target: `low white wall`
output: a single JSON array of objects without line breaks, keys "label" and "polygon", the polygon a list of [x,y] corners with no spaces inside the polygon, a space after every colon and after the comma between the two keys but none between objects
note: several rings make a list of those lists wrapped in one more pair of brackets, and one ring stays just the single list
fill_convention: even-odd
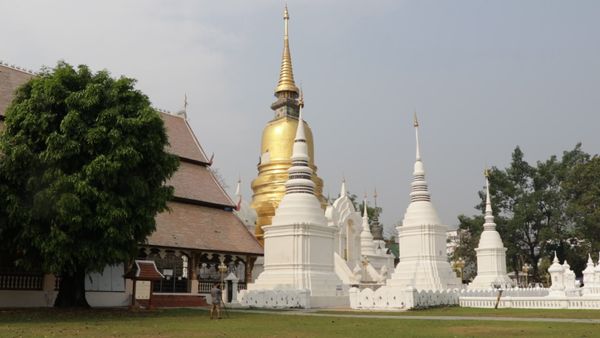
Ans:
[{"label": "low white wall", "polygon": [[241,290],[238,294],[238,301],[242,306],[262,308],[310,308],[310,290],[300,290],[292,289],[290,290]]},{"label": "low white wall", "polygon": [[92,307],[122,307],[130,305],[131,301],[131,295],[125,292],[93,292],[89,291],[85,293],[88,304]]},{"label": "low white wall", "polygon": [[[554,297],[550,296],[542,297],[506,297],[502,296],[498,305],[499,308],[517,308],[540,309],[600,309],[600,298],[569,297]],[[489,308],[494,308],[496,303],[496,297],[460,297],[460,307]]]},{"label": "low white wall", "polygon": [[458,298],[460,293],[458,289],[438,291],[424,290],[419,291],[413,288],[406,288],[387,286],[383,286],[375,291],[369,288],[361,290],[353,287],[350,291],[350,306],[354,309],[408,309],[418,307],[427,307],[443,305],[454,305],[458,304]]},{"label": "low white wall", "polygon": [[51,291],[46,291],[26,290],[21,291],[17,290],[0,290],[0,308],[10,308],[33,307],[49,307],[53,306],[57,292]]}]

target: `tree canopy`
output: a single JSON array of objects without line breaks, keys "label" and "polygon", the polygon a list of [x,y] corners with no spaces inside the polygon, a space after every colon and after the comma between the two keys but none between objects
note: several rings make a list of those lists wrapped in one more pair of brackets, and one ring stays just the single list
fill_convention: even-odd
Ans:
[{"label": "tree canopy", "polygon": [[[562,157],[552,156],[547,160],[531,165],[524,159],[524,154],[518,146],[513,152],[511,164],[506,168],[501,169],[494,167],[490,170],[490,191],[497,228],[507,249],[507,263],[510,271],[520,271],[525,263],[531,265],[533,281],[546,281],[546,268],[549,259],[555,250],[561,259],[567,259],[577,274],[583,269],[588,253],[600,247],[600,236],[598,232],[600,214],[597,209],[600,204],[600,160],[596,157],[590,160],[590,156],[581,150],[581,144],[577,144],[573,150],[563,152]],[[469,217],[461,215],[459,219],[460,244],[454,256],[466,258],[467,264],[476,264],[475,249],[477,247],[483,221],[480,215]],[[485,194],[480,190],[479,195],[482,202],[476,208],[483,212],[485,205]]]},{"label": "tree canopy", "polygon": [[155,228],[155,215],[167,208],[166,202],[172,197],[172,188],[164,184],[178,166],[178,159],[164,151],[168,141],[163,122],[158,112],[152,108],[147,97],[134,87],[135,81],[125,77],[115,79],[106,71],[92,72],[87,66],[75,67],[60,61],[54,69],[46,69],[20,88],[6,112],[5,129],[0,135],[0,206],[0,240],[12,254],[17,264],[28,268],[40,267],[43,271],[60,275],[61,285],[55,306],[86,306],[84,284],[85,273],[100,271],[107,265],[127,262],[135,257],[137,244],[143,242]]}]

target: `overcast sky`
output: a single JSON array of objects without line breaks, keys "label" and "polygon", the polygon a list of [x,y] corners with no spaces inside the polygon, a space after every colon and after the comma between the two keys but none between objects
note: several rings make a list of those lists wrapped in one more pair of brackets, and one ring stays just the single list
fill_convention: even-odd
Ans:
[{"label": "overcast sky", "polygon": [[[484,185],[483,170],[485,164],[506,167],[513,149],[519,144],[531,163],[572,148],[579,141],[588,153],[600,152],[600,1],[479,1],[353,1],[341,0],[289,1],[291,50],[296,81],[302,84],[305,94],[305,117],[314,132],[317,172],[325,181],[325,194],[337,196],[343,175],[347,179],[349,191],[361,196],[377,187],[387,231],[402,218],[407,205],[414,158],[413,110],[417,110],[421,124],[421,148],[433,202],[445,224],[456,226],[458,214],[476,214],[477,192]],[[270,106],[279,71],[282,47],[284,1],[57,1],[0,0],[0,60],[31,69],[55,65],[58,59],[135,78],[156,107],[176,111],[182,108],[184,93],[188,94],[190,123],[208,155],[215,152],[215,165],[233,192],[237,178],[241,174],[245,199],[251,199],[250,181],[256,177],[262,129],[273,116]]]}]

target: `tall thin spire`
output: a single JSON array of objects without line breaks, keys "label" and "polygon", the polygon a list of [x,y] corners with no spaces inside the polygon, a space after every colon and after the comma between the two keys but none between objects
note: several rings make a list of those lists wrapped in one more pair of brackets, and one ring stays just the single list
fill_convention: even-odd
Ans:
[{"label": "tall thin spire", "polygon": [[343,178],[341,187],[340,196],[341,197],[343,197],[347,195],[346,181],[345,178]]},{"label": "tall thin spire", "polygon": [[284,19],[284,46],[281,65],[280,74],[277,86],[275,90],[275,95],[281,92],[292,92],[298,94],[299,91],[297,86],[295,85],[293,73],[291,55],[289,46],[288,25],[289,19],[289,15],[287,5],[285,7],[283,19]]},{"label": "tall thin spire", "polygon": [[373,241],[373,237],[370,229],[368,215],[367,198],[366,200],[366,196],[364,200],[364,205],[362,221],[362,230],[360,235],[361,243],[361,254],[363,255],[368,254],[366,255],[371,255],[375,254],[375,244]]},{"label": "tall thin spire", "polygon": [[236,188],[235,195],[237,199],[235,210],[238,211],[241,209],[242,200],[241,187],[241,177],[238,177],[237,185]]},{"label": "tall thin spire", "polygon": [[486,200],[485,217],[484,230],[495,230],[496,225],[494,221],[493,210],[492,211],[490,192],[489,185],[490,187],[489,178],[489,169],[485,168],[484,173],[486,180]]},{"label": "tall thin spire", "polygon": [[241,177],[238,177],[238,178],[235,194],[236,197],[241,196]]},{"label": "tall thin spire", "polygon": [[374,193],[373,198],[374,196],[374,203],[376,209],[377,207],[377,201],[378,195],[377,190],[378,189],[374,188]]},{"label": "tall thin spire", "polygon": [[419,161],[421,160],[420,151],[420,146],[418,130],[419,124],[416,111],[414,113],[414,122],[413,124],[415,129],[416,143],[416,160]]},{"label": "tall thin spire", "polygon": [[371,230],[372,235],[375,240],[383,240],[383,227],[379,222],[378,215],[379,217],[379,210],[377,205],[377,201],[378,195],[377,190],[375,187],[373,196],[374,198],[374,210],[372,219]]},{"label": "tall thin spire", "polygon": [[286,184],[286,194],[299,193],[305,193],[314,194],[315,183],[311,180],[312,170],[309,166],[309,159],[307,143],[306,144],[305,128],[302,114],[303,103],[303,97],[302,94],[298,102],[299,106],[299,110],[298,125],[294,142],[292,154],[291,158],[292,164],[288,170],[289,178]]},{"label": "tall thin spire", "polygon": [[414,120],[414,124],[416,139],[416,159],[414,167],[413,176],[413,181],[411,184],[411,191],[410,195],[411,199],[411,202],[426,201],[430,201],[430,196],[425,178],[425,171],[424,166],[421,160],[419,137],[418,130],[419,124],[415,111]]}]

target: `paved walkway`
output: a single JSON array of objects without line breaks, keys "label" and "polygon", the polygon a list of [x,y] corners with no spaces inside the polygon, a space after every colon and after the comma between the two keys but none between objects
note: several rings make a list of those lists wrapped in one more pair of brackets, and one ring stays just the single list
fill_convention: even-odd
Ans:
[{"label": "paved walkway", "polygon": [[402,315],[358,314],[339,314],[319,313],[314,310],[288,310],[276,311],[254,310],[227,309],[227,311],[232,312],[255,313],[276,315],[299,316],[329,317],[344,318],[371,318],[395,320],[404,320],[408,319],[415,320],[434,320],[457,321],[471,320],[472,321],[481,321],[534,322],[578,323],[583,323],[600,324],[600,319],[586,319],[564,318],[542,318],[520,317],[501,317],[479,316],[424,316]]}]

